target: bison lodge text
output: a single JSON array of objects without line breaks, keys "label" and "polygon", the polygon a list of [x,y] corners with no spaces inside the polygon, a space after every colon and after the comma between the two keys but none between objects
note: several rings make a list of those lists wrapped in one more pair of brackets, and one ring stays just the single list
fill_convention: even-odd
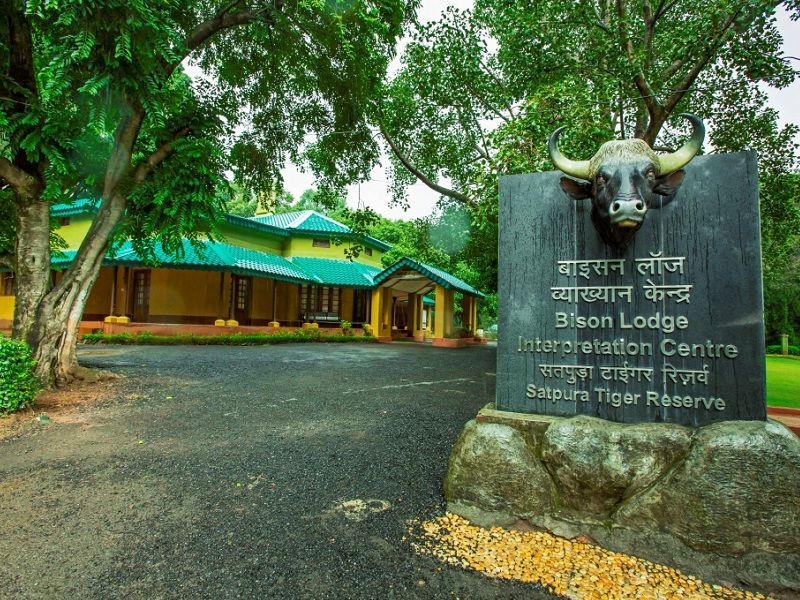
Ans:
[{"label": "bison lodge text", "polygon": [[[561,305],[552,314],[555,331],[575,333],[574,339],[544,339],[517,335],[517,352],[534,355],[534,370],[523,392],[529,399],[547,402],[593,402],[614,407],[641,406],[687,410],[725,411],[725,400],[705,392],[713,382],[713,370],[716,360],[735,360],[740,352],[736,345],[711,339],[688,342],[682,339],[690,326],[688,316],[680,314],[682,306],[690,304],[693,285],[680,281],[685,271],[685,257],[667,257],[652,252],[649,257],[633,261],[633,281],[624,281],[626,265],[624,260],[580,260],[558,261],[558,272],[573,283],[550,287],[551,300]],[[646,314],[632,314],[624,309],[638,296],[654,309]],[[583,305],[614,305],[614,314],[581,314]],[[615,284],[593,285],[590,280],[598,276],[623,280]],[[641,341],[638,334],[648,332],[656,334],[654,341]]]}]

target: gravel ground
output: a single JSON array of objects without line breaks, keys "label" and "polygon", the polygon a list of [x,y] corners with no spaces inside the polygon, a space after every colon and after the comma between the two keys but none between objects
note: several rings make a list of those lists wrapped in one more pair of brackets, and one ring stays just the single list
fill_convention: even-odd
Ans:
[{"label": "gravel ground", "polygon": [[534,585],[492,579],[414,553],[407,524],[444,515],[441,484],[449,453],[460,429],[494,394],[495,349],[488,346],[455,351],[400,343],[391,345],[286,345],[267,347],[87,347],[80,350],[81,363],[124,375],[113,385],[111,397],[48,423],[35,423],[0,445],[0,598],[559,598]]}]

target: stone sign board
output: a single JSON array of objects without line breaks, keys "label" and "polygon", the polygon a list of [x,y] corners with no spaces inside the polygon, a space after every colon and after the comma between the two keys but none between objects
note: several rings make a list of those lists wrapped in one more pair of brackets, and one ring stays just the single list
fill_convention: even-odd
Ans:
[{"label": "stone sign board", "polygon": [[500,181],[499,292],[499,327],[496,404],[499,410],[564,416],[582,414],[619,422],[671,422],[695,427],[722,420],[766,420],[763,309],[756,156],[753,152],[697,157],[685,168],[686,177],[674,200],[662,208],[654,206],[632,243],[621,249],[605,245],[590,221],[591,203],[571,201],[559,187],[560,172],[507,176]]}]

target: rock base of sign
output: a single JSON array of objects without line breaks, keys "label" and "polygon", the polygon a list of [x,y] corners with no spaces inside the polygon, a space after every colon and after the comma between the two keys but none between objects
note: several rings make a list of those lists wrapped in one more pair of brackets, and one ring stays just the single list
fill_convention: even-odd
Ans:
[{"label": "rock base of sign", "polygon": [[443,490],[450,510],[481,526],[509,526],[520,520],[565,537],[587,535],[608,549],[633,554],[717,582],[800,598],[800,439],[778,421],[722,422],[695,429],[673,424],[620,424],[586,416],[567,418],[496,411],[491,403],[464,427],[451,456]]}]

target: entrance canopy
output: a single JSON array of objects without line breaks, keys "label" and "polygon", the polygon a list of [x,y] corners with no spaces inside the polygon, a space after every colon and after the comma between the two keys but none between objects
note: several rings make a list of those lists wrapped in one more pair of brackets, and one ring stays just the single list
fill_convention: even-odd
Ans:
[{"label": "entrance canopy", "polygon": [[476,297],[484,298],[485,295],[460,279],[435,267],[405,257],[391,266],[382,271],[374,277],[374,284],[380,287],[386,287],[406,293],[424,295],[434,290],[438,284],[445,289]]}]

